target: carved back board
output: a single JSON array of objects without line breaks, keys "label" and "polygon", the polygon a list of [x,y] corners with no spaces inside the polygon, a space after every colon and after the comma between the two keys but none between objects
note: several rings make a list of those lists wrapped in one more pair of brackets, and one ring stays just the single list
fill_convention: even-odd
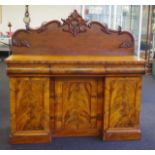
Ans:
[{"label": "carved back board", "polygon": [[71,14],[66,20],[62,19],[62,23],[56,20],[49,22],[43,25],[38,29],[30,29],[26,30],[22,29],[15,32],[12,37],[12,54],[29,55],[87,55],[103,55],[101,56],[108,55],[134,55],[134,40],[132,34],[128,32],[121,31],[121,27],[116,31],[107,28],[107,26],[95,21],[89,23],[89,22],[85,20],[80,16],[75,9]]}]

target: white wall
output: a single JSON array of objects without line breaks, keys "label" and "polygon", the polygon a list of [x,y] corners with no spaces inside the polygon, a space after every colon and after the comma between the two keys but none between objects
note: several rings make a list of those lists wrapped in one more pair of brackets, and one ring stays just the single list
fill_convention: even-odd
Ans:
[{"label": "white wall", "polygon": [[[70,13],[75,9],[81,14],[81,6],[75,5],[77,6],[67,5],[62,6],[46,5],[30,5],[29,8],[30,15],[31,21],[30,26],[33,28],[38,27],[40,26],[42,22],[53,20],[55,19],[60,20],[62,19],[60,18],[67,18]],[[1,32],[5,32],[9,30],[7,24],[8,26],[8,22],[11,22],[12,24],[12,31],[14,31],[20,28],[25,28],[24,21],[23,23],[23,18],[25,14],[25,6],[23,5],[17,5],[19,6],[13,5],[6,5],[2,6],[2,24],[0,24],[0,30]]]}]

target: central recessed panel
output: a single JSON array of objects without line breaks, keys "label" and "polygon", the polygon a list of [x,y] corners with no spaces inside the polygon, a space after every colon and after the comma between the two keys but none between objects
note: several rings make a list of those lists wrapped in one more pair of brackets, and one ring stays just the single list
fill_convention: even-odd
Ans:
[{"label": "central recessed panel", "polygon": [[100,134],[102,126],[102,122],[103,100],[103,83],[101,78],[97,78],[69,77],[64,77],[60,78],[56,78],[55,81],[55,134],[59,133],[59,135],[91,135],[96,135]]}]

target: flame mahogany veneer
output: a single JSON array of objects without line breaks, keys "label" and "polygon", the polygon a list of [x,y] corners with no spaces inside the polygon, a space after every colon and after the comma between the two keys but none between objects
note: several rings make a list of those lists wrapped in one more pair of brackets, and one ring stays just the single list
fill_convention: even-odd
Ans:
[{"label": "flame mahogany veneer", "polygon": [[19,30],[14,33],[12,37],[12,54],[6,61],[8,67],[7,72],[10,79],[10,96],[11,126],[10,143],[14,144],[21,143],[47,143],[52,141],[54,137],[65,136],[99,136],[106,140],[136,140],[141,138],[141,133],[139,123],[141,88],[142,75],[145,73],[145,61],[134,56],[134,40],[132,35],[128,32],[122,32],[120,27],[117,31],[108,29],[107,26],[97,22],[89,22],[84,20],[75,10],[66,20],[62,20],[62,23],[58,21],[52,21],[45,24],[38,29]]}]

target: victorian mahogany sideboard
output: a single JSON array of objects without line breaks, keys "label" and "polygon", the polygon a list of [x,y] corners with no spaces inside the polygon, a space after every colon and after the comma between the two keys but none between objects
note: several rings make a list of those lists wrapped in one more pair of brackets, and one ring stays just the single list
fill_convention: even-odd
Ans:
[{"label": "victorian mahogany sideboard", "polygon": [[20,143],[34,143],[51,142],[54,137],[63,136],[99,136],[106,140],[133,140],[140,139],[141,133],[139,126],[140,103],[142,80],[142,76],[145,72],[145,61],[134,56],[134,41],[133,36],[129,32],[121,31],[121,27],[116,31],[107,28],[107,26],[97,22],[87,22],[75,11],[66,19],[61,22],[54,20],[43,25],[38,29],[17,30],[12,37],[12,54],[6,61],[8,67],[7,72],[10,78],[11,129],[10,140],[11,144]]}]

